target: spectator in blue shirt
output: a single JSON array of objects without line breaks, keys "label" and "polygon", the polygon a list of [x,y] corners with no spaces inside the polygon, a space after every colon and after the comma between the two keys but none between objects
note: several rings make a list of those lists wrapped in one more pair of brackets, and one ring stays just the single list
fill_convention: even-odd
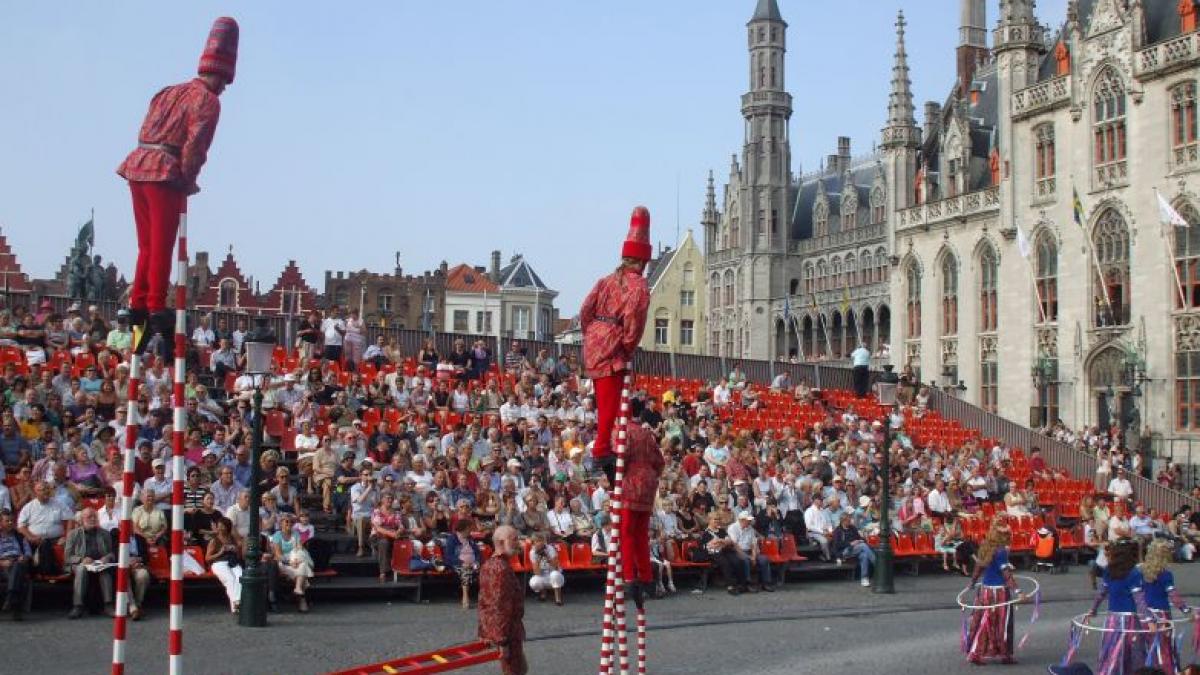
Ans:
[{"label": "spectator in blue shirt", "polygon": [[31,449],[28,441],[21,436],[14,421],[10,419],[5,421],[0,426],[0,458],[5,466],[11,470],[15,471],[16,467],[22,463],[30,460]]}]

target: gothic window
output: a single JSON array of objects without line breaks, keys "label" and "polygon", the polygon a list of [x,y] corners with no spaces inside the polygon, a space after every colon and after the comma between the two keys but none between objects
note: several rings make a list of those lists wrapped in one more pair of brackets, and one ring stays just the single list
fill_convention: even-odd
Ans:
[{"label": "gothic window", "polygon": [[1056,170],[1055,141],[1054,124],[1046,123],[1039,126],[1034,130],[1035,144],[1035,178],[1039,180],[1054,177]]},{"label": "gothic window", "polygon": [[814,293],[816,289],[815,282],[815,270],[812,263],[806,263],[805,265],[803,274],[804,278],[804,289],[806,293],[810,294]]},{"label": "gothic window", "polygon": [[1100,326],[1129,324],[1131,295],[1130,280],[1130,250],[1129,231],[1123,218],[1114,208],[1108,208],[1099,218],[1093,231],[1093,246],[1100,268],[1100,276],[1104,283],[1096,292],[1095,325]]},{"label": "gothic window", "polygon": [[866,284],[873,283],[875,271],[870,251],[864,251],[859,259],[860,283]]},{"label": "gothic window", "polygon": [[224,279],[219,286],[219,293],[218,306],[224,308],[237,306],[238,286],[237,282],[232,279]]},{"label": "gothic window", "polygon": [[885,218],[885,208],[884,191],[882,187],[877,186],[873,188],[870,194],[871,220],[871,224],[880,224],[884,222]]},{"label": "gothic window", "polygon": [[1126,94],[1124,85],[1118,73],[1111,67],[1106,67],[1097,79],[1092,97],[1093,109],[1094,161],[1098,169],[1108,166],[1125,159],[1126,154]]},{"label": "gothic window", "polygon": [[980,256],[980,332],[992,332],[997,330],[997,313],[998,263],[995,252],[991,246],[986,246]]},{"label": "gothic window", "polygon": [[1176,375],[1175,384],[1177,411],[1176,426],[1178,430],[1191,432],[1200,431],[1200,351],[1181,351],[1176,354]]},{"label": "gothic window", "polygon": [[816,270],[817,278],[817,290],[821,291],[827,289],[828,279],[828,268],[827,263],[823,260],[817,262]]},{"label": "gothic window", "polygon": [[[1197,139],[1197,115],[1196,86],[1195,82],[1185,82],[1171,88],[1171,138],[1173,147],[1178,151],[1196,143]],[[1177,155],[1175,163],[1183,163],[1179,160],[1184,158]]]},{"label": "gothic window", "polygon": [[840,288],[844,282],[842,275],[843,270],[841,258],[835,256],[831,262],[831,288]]},{"label": "gothic window", "polygon": [[818,202],[814,209],[814,237],[820,237],[828,234],[828,227],[829,209],[827,204],[823,200]]},{"label": "gothic window", "polygon": [[724,347],[723,356],[734,356],[734,333],[733,329],[726,329],[724,332]]},{"label": "gothic window", "polygon": [[789,295],[793,296],[797,294],[799,290],[800,280],[796,278],[792,278],[789,282]]},{"label": "gothic window", "polygon": [[942,311],[941,336],[952,336],[957,334],[958,316],[958,266],[955,257],[948,253],[943,257],[941,267],[942,283],[941,306]]},{"label": "gothic window", "polygon": [[847,231],[854,228],[857,222],[857,215],[858,201],[855,194],[856,188],[852,185],[847,185],[847,196],[843,198],[841,205],[841,231]]},{"label": "gothic window", "polygon": [[845,285],[852,286],[858,285],[857,264],[857,260],[853,254],[847,254],[844,264]]},{"label": "gothic window", "polygon": [[906,272],[906,303],[907,335],[909,339],[919,338],[921,334],[921,272],[914,261],[908,265]]},{"label": "gothic window", "polygon": [[[1178,274],[1179,282],[1182,286],[1183,301],[1178,291],[1174,293],[1174,304],[1177,309],[1200,309],[1200,214],[1187,202],[1178,205],[1177,210],[1191,226],[1184,228],[1176,228],[1174,232],[1175,240],[1175,263]],[[1196,422],[1200,427],[1200,419]],[[1175,278],[1170,283],[1175,284]]]},{"label": "gothic window", "polygon": [[1036,280],[1039,298],[1042,306],[1038,318],[1039,322],[1056,322],[1058,317],[1057,278],[1057,248],[1054,240],[1049,234],[1045,234],[1039,239],[1036,251]]},{"label": "gothic window", "polygon": [[879,246],[875,253],[875,262],[877,271],[876,276],[876,282],[886,282],[890,275],[889,260],[885,248]]},{"label": "gothic window", "polygon": [[730,223],[730,227],[728,247],[738,247],[740,244],[740,237],[739,218],[736,216],[732,216]]},{"label": "gothic window", "polygon": [[948,160],[947,169],[947,197],[952,197],[957,195],[959,191],[958,189],[959,179],[961,174],[962,162],[961,158],[952,158]]},{"label": "gothic window", "polygon": [[724,302],[726,306],[734,306],[734,276],[732,271],[726,271],[724,277]]},{"label": "gothic window", "polygon": [[715,309],[721,307],[721,280],[719,274],[713,274],[710,281],[710,305],[712,309]]},{"label": "gothic window", "polygon": [[713,330],[710,335],[709,348],[709,355],[714,356],[721,356],[720,346],[721,348],[721,334],[720,330]]}]

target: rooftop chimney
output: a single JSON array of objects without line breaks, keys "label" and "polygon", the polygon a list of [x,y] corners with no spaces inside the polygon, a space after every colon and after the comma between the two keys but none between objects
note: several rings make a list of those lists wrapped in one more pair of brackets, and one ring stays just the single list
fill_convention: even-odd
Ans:
[{"label": "rooftop chimney", "polygon": [[936,135],[940,124],[940,119],[942,110],[940,104],[935,101],[927,101],[924,105],[923,129],[922,138],[926,140]]},{"label": "rooftop chimney", "polygon": [[499,282],[499,278],[501,254],[500,250],[493,250],[491,254],[491,258],[490,277],[493,282]]},{"label": "rooftop chimney", "polygon": [[839,162],[838,167],[839,171],[843,171],[849,168],[851,155],[851,141],[849,137],[845,136],[838,136],[838,152]]}]

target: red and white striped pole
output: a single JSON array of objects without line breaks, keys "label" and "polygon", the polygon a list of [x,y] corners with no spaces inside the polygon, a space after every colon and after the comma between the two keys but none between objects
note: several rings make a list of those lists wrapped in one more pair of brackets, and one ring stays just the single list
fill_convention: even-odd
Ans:
[{"label": "red and white striped pole", "polygon": [[[617,420],[616,465],[614,490],[610,505],[611,519],[611,529],[608,541],[608,563],[602,636],[601,658],[599,671],[601,675],[609,675],[613,670],[613,662],[617,660],[619,675],[628,675],[628,653],[623,571],[620,547],[620,516],[622,500],[622,489],[630,392],[633,382],[632,363],[626,367],[620,398],[620,410]],[[614,636],[616,644],[616,654],[614,659]]]},{"label": "red and white striped pole", "polygon": [[187,211],[180,215],[176,263],[175,314],[173,384],[172,495],[170,542],[171,548],[169,590],[169,675],[181,675],[182,671],[183,554],[184,528],[184,442],[186,431],[185,397],[186,339],[186,286],[188,259],[187,246]]},{"label": "red and white striped pole", "polygon": [[142,375],[141,356],[135,353],[130,357],[130,377],[128,385],[123,458],[123,475],[119,505],[119,540],[115,611],[113,629],[112,675],[124,675],[125,646],[129,605],[129,574],[131,522],[134,494],[134,475],[136,444],[138,432],[136,421],[137,401]]}]

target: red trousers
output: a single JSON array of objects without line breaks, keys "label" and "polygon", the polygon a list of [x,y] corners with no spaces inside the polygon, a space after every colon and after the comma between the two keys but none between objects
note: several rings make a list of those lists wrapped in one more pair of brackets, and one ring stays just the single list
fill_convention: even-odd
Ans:
[{"label": "red trousers", "polygon": [[130,308],[156,312],[165,309],[174,249],[181,214],[186,212],[187,197],[184,192],[177,190],[162,182],[130,182],[138,244],[138,254],[130,298]]},{"label": "red trousers", "polygon": [[620,544],[624,579],[628,582],[650,583],[654,580],[653,569],[650,559],[649,536],[649,523],[651,515],[650,511],[634,511],[622,508],[620,512]]},{"label": "red trousers", "polygon": [[614,453],[614,449],[612,444],[614,427],[620,412],[620,397],[623,385],[624,373],[619,373],[614,375],[593,379],[595,389],[597,424],[597,431],[593,446],[592,453],[593,458],[601,458]]}]

